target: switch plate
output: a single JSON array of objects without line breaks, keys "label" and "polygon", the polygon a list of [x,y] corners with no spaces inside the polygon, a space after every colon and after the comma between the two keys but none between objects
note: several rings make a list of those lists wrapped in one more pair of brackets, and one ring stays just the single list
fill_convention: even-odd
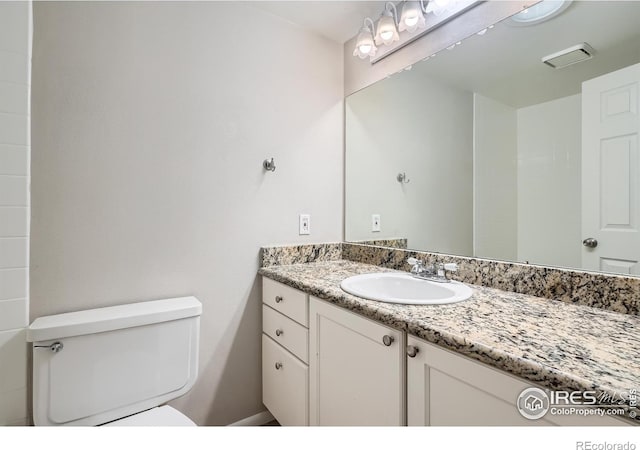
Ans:
[{"label": "switch plate", "polygon": [[372,222],[371,231],[374,232],[380,232],[381,230],[381,221],[380,214],[372,214]]},{"label": "switch plate", "polygon": [[310,235],[310,214],[300,214],[299,217],[299,235]]}]

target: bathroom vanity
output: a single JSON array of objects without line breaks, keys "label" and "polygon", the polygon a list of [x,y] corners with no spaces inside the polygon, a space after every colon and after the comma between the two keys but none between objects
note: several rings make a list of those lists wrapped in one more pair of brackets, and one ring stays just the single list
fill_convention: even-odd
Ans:
[{"label": "bathroom vanity", "polygon": [[548,415],[538,420],[525,419],[515,406],[518,396],[525,388],[536,386],[553,390],[581,391],[592,390],[601,395],[615,396],[638,387],[637,334],[640,324],[639,317],[479,286],[472,286],[474,294],[468,301],[453,305],[419,306],[382,303],[353,296],[339,289],[340,282],[351,275],[391,270],[375,265],[337,259],[329,261],[268,266],[260,269],[263,281],[263,399],[266,406],[283,425],[599,425],[632,425],[634,421],[613,416]]}]

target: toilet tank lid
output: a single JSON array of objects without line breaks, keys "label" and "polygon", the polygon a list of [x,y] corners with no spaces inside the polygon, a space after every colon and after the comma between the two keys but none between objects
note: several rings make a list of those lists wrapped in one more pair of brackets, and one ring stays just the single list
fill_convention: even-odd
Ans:
[{"label": "toilet tank lid", "polygon": [[192,317],[202,315],[202,304],[196,297],[183,297],[157,300],[86,310],[41,317],[34,320],[27,330],[27,341],[32,342],[44,341],[134,327]]}]

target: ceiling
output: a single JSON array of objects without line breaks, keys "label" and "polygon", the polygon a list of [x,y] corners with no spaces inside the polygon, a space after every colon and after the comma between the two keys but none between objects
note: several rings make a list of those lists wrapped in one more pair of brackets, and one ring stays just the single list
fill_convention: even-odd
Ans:
[{"label": "ceiling", "polygon": [[321,35],[335,42],[342,44],[356,35],[359,31],[366,16],[375,19],[379,17],[384,8],[385,1],[335,1],[331,0],[319,1],[299,1],[254,1],[246,2],[250,5],[280,17],[305,29]]},{"label": "ceiling", "polygon": [[[435,58],[413,65],[412,75],[423,74],[453,86],[481,94],[517,108],[539,103],[579,93],[584,81],[640,61],[640,1],[574,1],[565,12],[550,20],[533,26],[519,27],[510,25],[508,19],[497,25],[483,36],[473,36],[451,50],[443,50]],[[552,69],[541,62],[541,58],[583,42],[590,44],[597,51],[592,59],[561,69]]]}]

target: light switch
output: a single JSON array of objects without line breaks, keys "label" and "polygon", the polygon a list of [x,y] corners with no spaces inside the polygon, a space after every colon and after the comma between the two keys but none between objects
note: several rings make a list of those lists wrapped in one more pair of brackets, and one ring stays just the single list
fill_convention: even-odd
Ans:
[{"label": "light switch", "polygon": [[380,232],[381,230],[381,221],[380,214],[373,214],[372,217],[372,222],[371,231],[374,232]]},{"label": "light switch", "polygon": [[310,235],[310,215],[308,214],[300,214],[299,217],[299,235]]}]

